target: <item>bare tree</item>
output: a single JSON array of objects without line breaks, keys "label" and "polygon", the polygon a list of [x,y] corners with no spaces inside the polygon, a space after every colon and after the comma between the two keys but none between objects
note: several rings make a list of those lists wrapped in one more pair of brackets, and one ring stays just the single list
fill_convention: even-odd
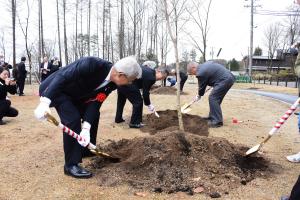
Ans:
[{"label": "bare tree", "polygon": [[67,66],[69,62],[68,56],[68,52],[67,37],[66,22],[66,0],[63,0],[63,13],[64,29],[64,41],[65,57],[65,62]]},{"label": "bare tree", "polygon": [[19,16],[18,17],[19,24],[23,34],[25,41],[26,54],[27,54],[29,65],[29,72],[30,70],[29,77],[29,81],[31,85],[32,79],[32,53],[31,55],[32,48],[32,44],[31,47],[28,43],[28,29],[29,25],[30,11],[32,6],[29,5],[29,0],[26,0],[27,12],[26,20],[25,23],[25,27],[23,27]]},{"label": "bare tree", "polygon": [[4,30],[0,36],[0,46],[1,52],[5,61],[6,58],[6,48],[5,39],[5,35]]},{"label": "bare tree", "polygon": [[277,49],[279,48],[280,44],[280,39],[282,31],[280,24],[276,23],[277,24],[272,24],[268,26],[264,33],[265,41],[265,46],[267,47],[268,51],[268,55],[270,62],[269,67],[269,71],[271,71],[272,70],[273,60],[274,57]]},{"label": "bare tree", "polygon": [[198,37],[191,35],[193,34],[187,33],[191,39],[193,43],[195,48],[201,52],[203,59],[204,63],[206,61],[207,47],[209,28],[209,15],[212,2],[212,0],[209,0],[206,9],[203,5],[205,1],[199,0],[191,0],[191,5],[193,6],[188,9],[187,10],[192,20],[191,20],[195,26],[199,31],[196,31],[197,33],[200,32],[201,36],[201,40],[198,40]]},{"label": "bare tree", "polygon": [[125,43],[124,45],[125,39],[125,27],[124,10],[124,0],[119,0],[121,1],[120,6],[120,24],[118,38],[119,36],[119,57],[120,59],[124,57],[124,49]]},{"label": "bare tree", "polygon": [[[179,83],[180,81],[180,66],[179,62],[178,43],[178,30],[180,29],[179,24],[180,17],[183,13],[185,9],[185,2],[187,1],[175,0],[171,0],[170,3],[166,0],[163,0],[163,4],[165,17],[167,22],[167,26],[169,34],[173,43],[175,53],[176,65],[177,79]],[[181,110],[180,103],[180,84],[177,84],[177,108],[179,123],[179,128],[180,130],[184,130],[184,129]],[[168,10],[169,5],[171,6],[171,11]],[[171,21],[173,22],[173,28],[172,30]]]},{"label": "bare tree", "polygon": [[299,6],[292,6],[288,9],[292,11],[293,11],[293,15],[289,15],[286,19],[284,24],[282,24],[286,27],[287,37],[289,41],[289,45],[291,46],[292,45],[296,42],[299,37],[300,31],[300,10]]},{"label": "bare tree", "polygon": [[13,41],[13,65],[15,68],[16,64],[16,0],[11,0],[12,18],[12,25]]},{"label": "bare tree", "polygon": [[[58,0],[56,0],[57,17],[57,18],[58,38],[59,55],[59,59],[61,62],[62,58],[61,44],[60,29],[60,21],[59,8],[59,4]],[[77,30],[77,17],[76,19],[76,32]],[[76,18],[77,16],[77,7],[76,8]],[[77,4],[75,5],[77,6]]]},{"label": "bare tree", "polygon": [[88,26],[87,30],[88,40],[88,56],[90,56],[90,41],[91,27],[90,29],[91,25],[91,0],[88,0]]}]

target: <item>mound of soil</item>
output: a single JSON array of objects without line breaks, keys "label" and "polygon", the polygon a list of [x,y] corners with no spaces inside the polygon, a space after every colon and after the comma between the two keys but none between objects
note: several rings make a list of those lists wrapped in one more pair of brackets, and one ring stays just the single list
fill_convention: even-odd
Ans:
[{"label": "mound of soil", "polygon": [[[156,88],[152,90],[151,89],[151,94],[166,95],[176,95],[177,89],[174,87],[159,87],[157,88]],[[187,95],[187,93],[185,92],[181,92],[181,95]]]},{"label": "mound of soil", "polygon": [[242,146],[232,144],[222,138],[211,138],[175,131],[172,132],[166,132],[148,137],[137,138],[130,140],[124,139],[120,141],[111,143],[101,149],[113,155],[121,158],[121,162],[117,163],[111,163],[100,157],[93,158],[90,166],[93,170],[100,186],[113,186],[127,184],[136,189],[141,189],[156,192],[174,193],[180,191],[193,195],[195,188],[203,188],[205,194],[213,195],[226,194],[238,186],[243,185],[258,177],[268,178],[274,171],[270,162],[263,157],[245,157],[243,156],[247,148]]},{"label": "mound of soil", "polygon": [[[143,115],[143,122],[147,126],[144,126],[141,130],[141,131],[150,133],[151,134],[155,134],[162,130],[167,131],[178,130],[178,118],[177,111],[175,110],[167,110],[163,111],[157,111],[160,116],[158,119],[154,114]],[[183,114],[183,120],[184,128],[186,132],[189,132],[197,135],[208,136],[209,132],[208,131],[208,126],[207,121],[201,118],[200,116],[187,114]]]}]

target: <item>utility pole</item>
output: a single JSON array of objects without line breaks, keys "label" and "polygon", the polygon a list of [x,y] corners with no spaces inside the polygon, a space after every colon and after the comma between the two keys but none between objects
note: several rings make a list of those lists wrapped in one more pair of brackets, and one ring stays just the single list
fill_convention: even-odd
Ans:
[{"label": "utility pole", "polygon": [[[262,7],[259,5],[254,5],[254,4],[256,0],[250,0],[251,1],[250,5],[244,6],[246,7],[250,7],[250,38],[250,50],[249,55],[248,59],[249,57],[248,74],[251,80],[252,75],[253,55],[253,45],[254,31],[253,33],[254,25],[254,9],[257,7]],[[248,1],[248,0],[244,0],[247,1]]]},{"label": "utility pole", "polygon": [[253,58],[253,27],[254,19],[253,21],[254,15],[254,0],[251,0],[251,12],[250,27],[250,48],[249,61],[249,65],[248,70],[249,68],[249,75],[251,81],[252,78],[252,66],[253,62],[252,64]]}]

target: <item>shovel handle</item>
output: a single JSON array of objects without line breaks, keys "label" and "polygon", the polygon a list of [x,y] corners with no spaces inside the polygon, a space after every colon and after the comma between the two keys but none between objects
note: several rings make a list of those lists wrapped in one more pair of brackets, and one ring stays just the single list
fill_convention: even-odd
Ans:
[{"label": "shovel handle", "polygon": [[294,103],[285,113],[279,120],[271,130],[269,133],[269,135],[274,135],[281,127],[294,112],[297,108],[299,106],[300,98],[298,98]]},{"label": "shovel handle", "polygon": [[[45,116],[47,119],[47,121],[57,126],[65,133],[74,138],[78,141],[80,141],[84,139],[78,134],[66,126],[59,122],[58,121],[56,118],[49,113],[46,113]],[[87,147],[88,149],[92,150],[97,151],[96,146],[94,144],[90,143],[89,143]]]}]

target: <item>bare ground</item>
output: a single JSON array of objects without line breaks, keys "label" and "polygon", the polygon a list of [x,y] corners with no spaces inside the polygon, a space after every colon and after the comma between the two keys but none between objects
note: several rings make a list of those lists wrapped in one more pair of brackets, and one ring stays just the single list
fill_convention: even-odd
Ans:
[{"label": "bare ground", "polygon": [[[0,127],[0,199],[141,199],[141,197],[134,196],[135,190],[125,185],[116,187],[99,187],[96,179],[78,180],[63,175],[63,156],[61,132],[53,125],[35,120],[33,116],[33,111],[40,99],[35,95],[37,87],[27,86],[25,92],[26,96],[22,97],[15,96],[11,97],[13,106],[19,109],[20,115],[14,119],[5,118],[7,125]],[[233,143],[251,146],[260,142],[267,134],[277,119],[288,109],[288,105],[265,97],[231,91],[223,101],[223,110],[225,126],[219,129],[210,129],[210,137],[223,137]],[[271,200],[278,199],[281,194],[288,194],[299,174],[300,166],[286,161],[285,155],[300,151],[300,139],[298,134],[296,116],[292,116],[282,128],[279,135],[274,136],[263,148],[263,152],[273,162],[281,165],[282,169],[281,173],[277,173],[268,179],[256,179],[244,186],[238,187],[220,199],[233,200],[244,199]],[[104,142],[109,139],[113,140],[128,139],[148,135],[138,130],[129,129],[126,124],[120,125],[113,124],[116,106],[116,93],[113,93],[106,101],[101,109],[101,117],[98,135],[98,141]],[[158,110],[175,109],[175,97],[171,95],[152,95],[152,101]],[[191,196],[181,193],[166,195],[146,192],[147,196],[142,199],[209,199],[203,194]],[[206,116],[208,112],[207,94],[200,102],[193,106],[190,114]],[[197,84],[186,84],[186,90],[190,95],[182,96],[182,104],[189,101],[196,92]],[[296,90],[272,86],[269,86],[263,90],[297,94]],[[129,120],[131,112],[131,105],[127,103],[124,117]],[[232,117],[244,122],[237,124],[232,124]],[[235,88],[248,87],[245,85],[237,84]],[[86,159],[83,164],[87,166],[90,160]]]}]

